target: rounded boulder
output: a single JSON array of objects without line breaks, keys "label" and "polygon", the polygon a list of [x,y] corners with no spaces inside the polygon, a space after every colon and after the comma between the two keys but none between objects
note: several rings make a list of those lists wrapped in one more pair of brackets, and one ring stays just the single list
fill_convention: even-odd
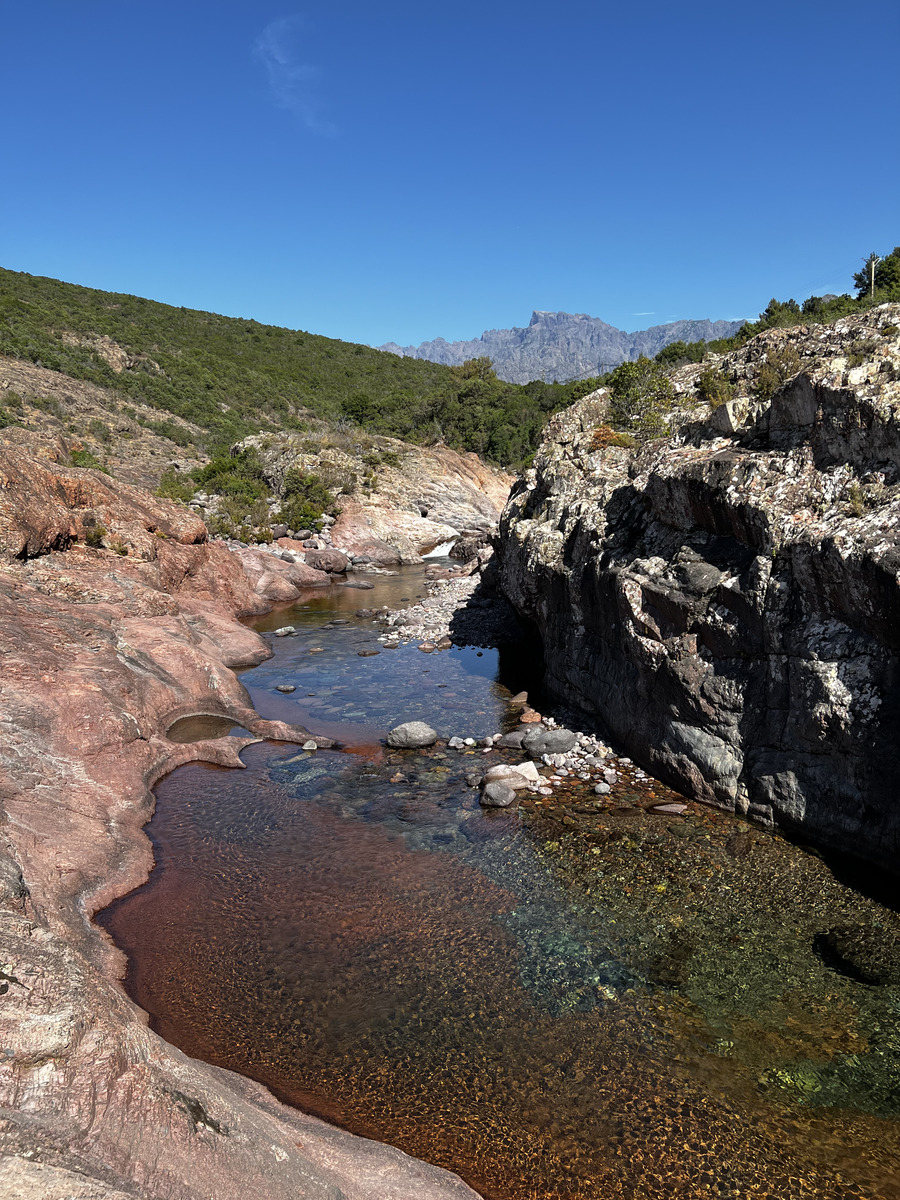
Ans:
[{"label": "rounded boulder", "polygon": [[572,750],[577,744],[576,735],[567,729],[547,729],[541,728],[528,733],[522,738],[522,748],[528,752],[532,757],[538,758],[545,754],[565,754]]},{"label": "rounded boulder", "polygon": [[437,733],[429,726],[423,722],[414,721],[400,724],[389,732],[386,743],[393,748],[421,748],[433,745],[437,740]]},{"label": "rounded boulder", "polygon": [[341,574],[346,572],[349,560],[345,554],[339,550],[332,548],[325,549],[315,549],[307,551],[305,556],[307,565],[321,571],[333,574]]},{"label": "rounded boulder", "polygon": [[485,807],[497,807],[502,808],[509,807],[516,802],[516,791],[502,782],[491,782],[486,785],[481,795],[480,800],[481,805]]}]

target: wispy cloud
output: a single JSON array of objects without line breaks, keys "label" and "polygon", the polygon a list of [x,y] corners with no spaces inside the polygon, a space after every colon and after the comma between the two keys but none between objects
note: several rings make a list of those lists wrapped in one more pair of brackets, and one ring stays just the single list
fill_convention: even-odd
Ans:
[{"label": "wispy cloud", "polygon": [[639,312],[635,312],[631,315],[638,316],[655,315],[655,310],[651,310],[649,311]]},{"label": "wispy cloud", "polygon": [[323,136],[331,136],[337,132],[335,125],[322,116],[322,105],[316,93],[316,84],[323,74],[318,67],[301,61],[303,17],[296,15],[277,20],[267,25],[254,43],[254,55],[265,68],[272,97],[277,105],[293,113],[310,132]]}]

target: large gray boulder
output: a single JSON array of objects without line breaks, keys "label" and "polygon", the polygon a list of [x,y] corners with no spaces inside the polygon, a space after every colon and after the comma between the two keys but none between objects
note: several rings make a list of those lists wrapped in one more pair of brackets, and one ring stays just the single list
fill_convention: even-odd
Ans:
[{"label": "large gray boulder", "polygon": [[523,736],[521,745],[523,749],[535,758],[539,758],[545,754],[564,754],[573,749],[577,744],[577,739],[575,734],[568,730],[562,729],[547,729],[539,727]]},{"label": "large gray boulder", "polygon": [[423,722],[413,721],[399,725],[390,731],[387,738],[387,744],[394,748],[421,748],[433,745],[437,739],[437,733],[429,726]]},{"label": "large gray boulder", "polygon": [[334,548],[308,550],[305,555],[305,560],[307,565],[319,570],[332,574],[341,574],[346,572],[349,560],[343,552]]},{"label": "large gray boulder", "polygon": [[502,808],[509,807],[516,802],[516,791],[504,783],[498,782],[492,782],[487,785],[481,795],[480,800],[481,805],[485,807],[497,807]]}]

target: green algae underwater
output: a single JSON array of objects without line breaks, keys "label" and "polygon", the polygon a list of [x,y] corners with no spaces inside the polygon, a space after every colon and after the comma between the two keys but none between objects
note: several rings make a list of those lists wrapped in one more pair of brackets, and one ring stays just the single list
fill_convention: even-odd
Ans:
[{"label": "green algae underwater", "polygon": [[[522,801],[518,811],[484,811],[463,777],[486,762],[515,761],[515,752],[385,751],[379,739],[398,720],[425,719],[441,734],[480,737],[516,724],[509,698],[528,675],[527,648],[463,649],[423,656],[414,645],[376,655],[378,627],[352,616],[361,594],[335,589],[257,624],[263,632],[291,622],[298,636],[273,640],[274,658],[243,676],[260,712],[342,738],[348,753],[260,743],[243,752],[244,772],[191,763],[160,782],[150,833],[158,863],[147,883],[96,918],[130,958],[126,987],[162,1036],[189,1054],[260,1080],[285,1101],[458,1173],[489,1200],[705,1200],[715,1198],[890,1200],[900,1196],[900,921],[894,909],[844,885],[820,857],[720,812],[689,803],[684,814],[653,814],[649,806],[676,798],[658,783],[626,776],[602,799],[578,779]],[[394,605],[422,584],[412,568],[365,594],[365,602]],[[297,687],[289,697],[273,691],[278,683]]]}]

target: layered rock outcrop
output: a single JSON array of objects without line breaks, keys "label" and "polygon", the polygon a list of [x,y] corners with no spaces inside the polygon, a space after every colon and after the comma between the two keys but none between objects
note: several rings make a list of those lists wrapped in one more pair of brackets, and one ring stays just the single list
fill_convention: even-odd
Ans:
[{"label": "layered rock outcrop", "polygon": [[[93,472],[59,469],[21,454],[0,456],[0,1069],[0,1197],[129,1197],[159,1200],[262,1200],[474,1197],[458,1179],[386,1147],[351,1136],[281,1105],[256,1084],[190,1059],[155,1035],[117,982],[126,967],[122,956],[89,920],[92,913],[142,882],[153,865],[152,848],[142,828],[152,812],[151,786],[165,771],[192,759],[240,768],[239,750],[256,737],[306,741],[306,730],[259,718],[231,668],[257,663],[270,654],[261,637],[234,619],[270,608],[236,554],[207,542],[203,524],[188,513]],[[165,735],[176,719],[193,714],[226,715],[254,736],[176,744]],[[117,548],[84,544],[101,519]]]},{"label": "layered rock outcrop", "polygon": [[[323,478],[339,494],[339,516],[327,532],[331,545],[352,555],[364,555],[381,564],[419,562],[422,556],[441,544],[453,542],[462,533],[480,533],[495,527],[513,481],[512,477],[483,463],[473,452],[463,454],[442,445],[416,446],[393,439],[355,433],[335,441],[329,438],[317,442],[306,435],[255,435],[240,444],[255,449],[276,492],[288,471],[294,469]],[[353,437],[362,437],[365,443],[354,443]]]},{"label": "layered rock outcrop", "polygon": [[[681,405],[672,418],[672,436],[633,450],[619,446],[606,425],[607,395],[598,391],[552,419],[532,472],[514,489],[502,520],[498,560],[502,589],[521,615],[534,621],[544,642],[548,685],[564,702],[590,713],[643,766],[693,796],[795,831],[895,868],[900,826],[895,784],[900,707],[900,308],[894,304],[823,326],[770,331],[715,364],[734,389],[733,398],[713,409],[697,398],[698,367],[676,373]],[[760,396],[763,365],[786,376],[770,398]]]}]

